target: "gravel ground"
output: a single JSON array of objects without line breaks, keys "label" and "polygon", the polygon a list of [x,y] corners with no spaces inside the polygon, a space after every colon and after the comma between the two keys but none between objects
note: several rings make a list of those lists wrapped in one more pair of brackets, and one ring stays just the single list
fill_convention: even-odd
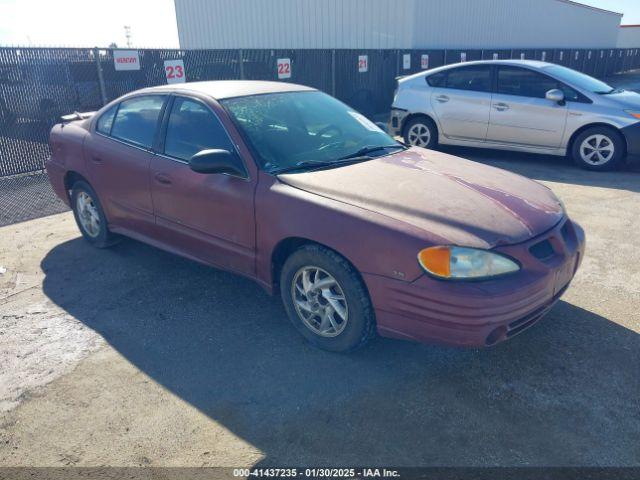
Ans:
[{"label": "gravel ground", "polygon": [[490,349],[463,350],[379,339],[363,350],[349,356],[324,353],[307,346],[288,323],[280,303],[246,279],[208,268],[127,239],[108,251],[92,249],[79,237],[70,212],[0,228],[0,302],[0,466],[126,466],[367,465],[640,466],[640,253],[640,169],[600,174],[578,170],[563,159],[457,149],[451,152],[522,173],[551,187],[564,201],[572,217],[584,226],[587,236],[587,256],[569,291],[544,320],[515,339]]}]

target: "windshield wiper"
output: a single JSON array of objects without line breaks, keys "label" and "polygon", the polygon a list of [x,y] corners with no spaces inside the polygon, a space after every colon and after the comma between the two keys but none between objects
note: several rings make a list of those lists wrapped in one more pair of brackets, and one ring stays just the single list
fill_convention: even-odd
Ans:
[{"label": "windshield wiper", "polygon": [[361,157],[346,158],[330,161],[301,161],[294,165],[277,169],[270,173],[277,174],[286,173],[288,172],[312,168],[313,169],[318,168],[338,166],[342,166],[363,161],[370,160],[372,157]]},{"label": "windshield wiper", "polygon": [[395,144],[378,146],[366,146],[351,154],[342,157],[338,160],[351,159],[366,156],[371,153],[389,148],[393,148],[406,149],[406,147],[398,143]]},{"label": "windshield wiper", "polygon": [[615,93],[619,93],[623,91],[622,89],[611,88],[611,90],[607,91],[598,91],[594,92],[594,93],[602,95],[607,95]]}]

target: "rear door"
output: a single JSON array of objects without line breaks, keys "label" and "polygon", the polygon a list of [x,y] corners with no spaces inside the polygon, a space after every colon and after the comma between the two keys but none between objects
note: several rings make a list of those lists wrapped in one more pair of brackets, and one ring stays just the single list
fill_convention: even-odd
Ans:
[{"label": "rear door", "polygon": [[144,95],[126,99],[105,112],[96,122],[95,130],[85,143],[87,162],[91,183],[96,190],[111,223],[144,234],[150,234],[153,230],[154,220],[148,176],[153,147],[164,105],[168,97],[164,95]]},{"label": "rear door", "polygon": [[512,66],[499,66],[497,70],[497,83],[496,92],[493,96],[487,141],[492,142],[551,148],[556,148],[560,146],[565,128],[568,110],[567,104],[561,105],[545,98],[546,92],[552,89],[564,89],[562,84],[555,79],[529,69]]},{"label": "rear door", "polygon": [[161,150],[152,160],[149,175],[155,216],[162,242],[171,245],[184,254],[227,269],[247,274],[254,273],[255,237],[254,202],[255,180],[246,175],[238,176],[196,173],[189,167],[189,159],[200,151],[210,149],[225,149],[236,155],[239,167],[248,172],[226,129],[210,106],[200,99],[175,95],[167,108],[161,132]]},{"label": "rear door", "polygon": [[491,103],[492,67],[488,65],[470,65],[455,68],[447,71],[439,86],[434,87],[431,96],[431,103],[440,127],[440,133],[448,138],[478,141],[484,141],[487,133]]}]

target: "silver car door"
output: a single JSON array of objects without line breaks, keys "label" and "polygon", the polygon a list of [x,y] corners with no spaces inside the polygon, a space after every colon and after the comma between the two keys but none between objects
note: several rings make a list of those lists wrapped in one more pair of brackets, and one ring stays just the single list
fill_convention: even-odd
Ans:
[{"label": "silver car door", "polygon": [[432,88],[431,104],[440,126],[441,135],[454,139],[464,139],[478,141],[483,141],[487,133],[492,95],[491,90],[491,65],[471,65],[454,68],[448,71],[446,79],[441,87]]},{"label": "silver car door", "polygon": [[489,126],[486,141],[493,142],[550,148],[556,148],[560,146],[566,125],[568,110],[566,102],[560,103],[545,99],[546,92],[553,89],[561,88],[561,84],[557,80],[529,69],[511,66],[499,66],[497,73],[497,85],[491,105]]}]

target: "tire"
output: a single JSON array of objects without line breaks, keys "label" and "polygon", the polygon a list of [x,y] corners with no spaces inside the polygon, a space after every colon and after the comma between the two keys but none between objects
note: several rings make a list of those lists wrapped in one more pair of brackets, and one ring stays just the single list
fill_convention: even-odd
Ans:
[{"label": "tire", "polygon": [[[331,250],[319,245],[305,245],[297,250],[288,257],[283,266],[280,277],[280,290],[285,309],[294,326],[312,345],[325,350],[335,352],[349,352],[362,347],[375,335],[375,316],[367,290],[355,269],[342,257]],[[325,288],[315,290],[309,289],[307,295],[300,289],[304,283],[305,271],[309,274],[308,279],[316,283],[320,280],[325,281]],[[299,306],[301,302],[306,304],[307,308],[311,306],[311,300],[320,307],[317,314]],[[326,329],[321,319],[326,316],[327,308],[332,312],[333,322],[326,321]],[[326,285],[331,280],[327,275],[334,279],[336,284]],[[314,291],[318,297],[313,300]],[[337,300],[341,296],[344,300]]]},{"label": "tire", "polygon": [[626,154],[626,143],[622,135],[612,128],[596,126],[587,129],[579,134],[573,141],[571,149],[571,155],[575,163],[585,169],[596,171],[606,171],[618,168],[623,164]]},{"label": "tire", "polygon": [[[118,237],[109,231],[107,224],[107,220],[97,195],[91,186],[86,181],[76,181],[72,187],[71,202],[75,220],[82,235],[89,243],[98,248],[105,248],[117,243]],[[83,207],[82,204],[90,201],[91,207]],[[93,223],[90,218],[94,219]]]},{"label": "tire", "polygon": [[423,115],[411,118],[404,127],[403,132],[403,136],[404,142],[408,145],[417,146],[429,149],[432,149],[436,147],[438,143],[438,132],[435,123],[429,118]]}]

